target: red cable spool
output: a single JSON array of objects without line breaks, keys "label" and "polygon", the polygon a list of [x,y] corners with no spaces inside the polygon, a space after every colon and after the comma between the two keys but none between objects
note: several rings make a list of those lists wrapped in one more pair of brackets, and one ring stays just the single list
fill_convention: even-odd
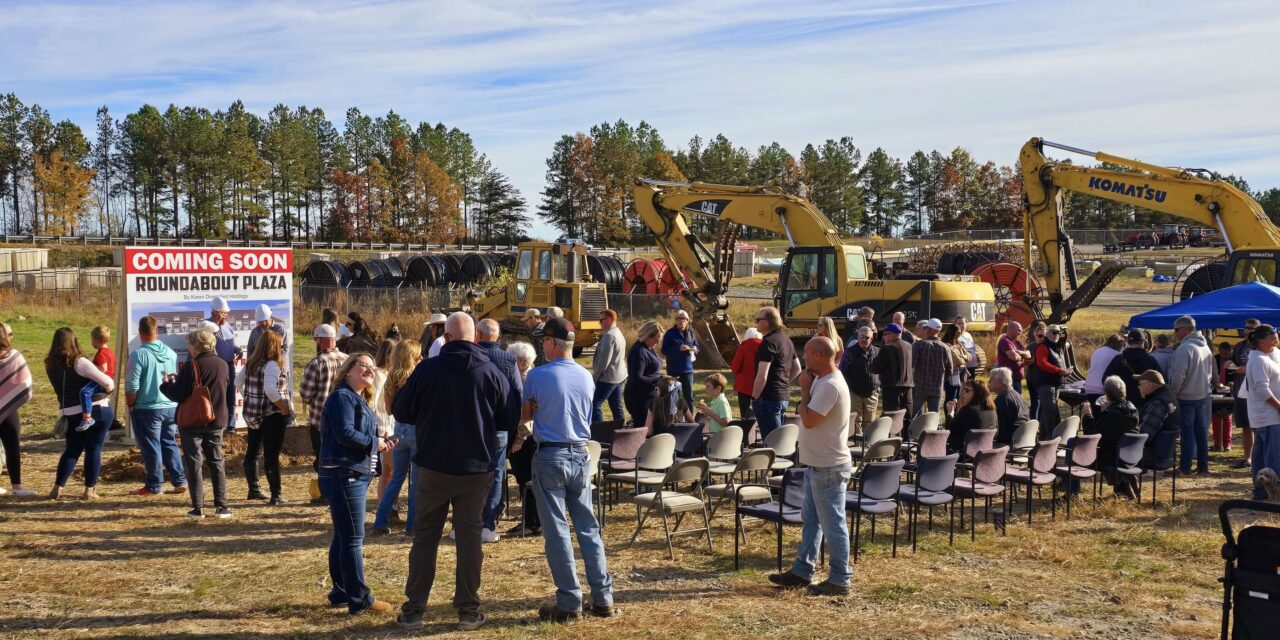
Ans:
[{"label": "red cable spool", "polygon": [[1038,280],[1023,267],[1012,263],[992,261],[979,265],[970,274],[979,280],[991,284],[995,293],[996,319],[996,330],[1000,331],[1011,320],[1020,322],[1024,327],[1037,318],[1030,297],[1042,296],[1042,289]]},{"label": "red cable spool", "polygon": [[656,264],[660,265],[661,269],[657,284],[657,293],[666,294],[680,293],[682,289],[681,285],[682,277],[682,272],[677,268],[672,268],[665,259],[659,258],[652,261]]},{"label": "red cable spool", "polygon": [[636,258],[629,263],[624,271],[622,289],[624,293],[650,295],[659,293],[658,288],[658,283],[665,268],[665,263],[658,260],[650,260],[642,258]]}]

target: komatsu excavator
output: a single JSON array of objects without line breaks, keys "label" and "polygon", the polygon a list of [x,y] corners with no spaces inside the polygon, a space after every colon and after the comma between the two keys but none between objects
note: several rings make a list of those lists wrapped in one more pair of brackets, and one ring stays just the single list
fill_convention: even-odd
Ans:
[{"label": "komatsu excavator", "polygon": [[[1213,278],[1208,289],[1253,281],[1276,284],[1280,255],[1280,228],[1273,224],[1257,202],[1241,190],[1207,170],[1164,167],[1122,157],[1032,138],[1021,148],[1020,165],[1024,186],[1025,264],[1030,268],[1033,256],[1039,258],[1039,277],[1045,293],[1032,307],[1050,307],[1045,319],[1051,323],[1066,323],[1076,310],[1088,306],[1126,264],[1122,262],[1107,262],[1082,283],[1078,283],[1071,240],[1064,230],[1062,190],[1073,191],[1180,217],[1220,230],[1230,257],[1222,276]],[[1051,161],[1043,154],[1046,147],[1078,154],[1132,170],[1124,171]]]},{"label": "komatsu excavator", "polygon": [[[872,307],[883,325],[895,311],[902,311],[912,327],[917,320],[935,317],[949,323],[958,316],[965,316],[970,331],[993,331],[995,293],[989,284],[964,275],[906,274],[886,279],[873,279],[863,247],[844,243],[830,220],[809,201],[769,187],[639,180],[634,190],[635,207],[640,217],[655,234],[657,243],[669,264],[678,265],[687,276],[684,295],[694,305],[695,324],[704,339],[718,348],[700,350],[700,355],[718,354],[728,362],[740,341],[725,311],[730,304],[726,296],[733,271],[734,246],[744,225],[784,236],[789,242],[774,300],[787,327],[814,330],[820,317],[831,316],[839,328],[852,319],[860,306]],[[713,250],[690,230],[691,215],[719,220],[719,230]],[[706,365],[724,367],[723,362],[707,361]]]}]

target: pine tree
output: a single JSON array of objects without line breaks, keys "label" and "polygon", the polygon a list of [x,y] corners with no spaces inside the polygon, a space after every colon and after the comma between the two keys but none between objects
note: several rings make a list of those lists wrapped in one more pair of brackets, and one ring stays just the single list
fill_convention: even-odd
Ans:
[{"label": "pine tree", "polygon": [[521,193],[510,183],[508,178],[490,164],[482,155],[477,168],[481,173],[481,178],[477,186],[473,214],[478,233],[476,237],[486,243],[517,243],[526,237],[524,231],[528,227],[527,204]]},{"label": "pine tree", "polygon": [[0,186],[0,197],[7,195],[12,205],[12,218],[11,233],[16,234],[21,233],[20,185],[22,180],[26,141],[23,126],[28,114],[28,108],[12,93],[0,95]]},{"label": "pine tree", "polygon": [[99,218],[99,229],[104,235],[111,236],[114,228],[111,212],[111,203],[115,178],[114,169],[117,163],[115,157],[118,132],[116,124],[111,116],[107,107],[99,107],[96,115],[97,139],[93,147],[93,166],[96,173],[98,200],[101,206],[101,214]]},{"label": "pine tree", "polygon": [[868,157],[860,172],[861,189],[865,206],[866,215],[860,227],[861,234],[889,237],[897,226],[906,200],[902,186],[904,174],[902,166],[899,161],[891,157],[881,148],[877,148]]}]

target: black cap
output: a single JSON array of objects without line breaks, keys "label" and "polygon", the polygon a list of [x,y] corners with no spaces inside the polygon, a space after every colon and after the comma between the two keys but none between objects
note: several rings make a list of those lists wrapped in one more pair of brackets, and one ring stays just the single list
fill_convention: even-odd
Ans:
[{"label": "black cap", "polygon": [[553,318],[544,324],[542,331],[545,336],[566,341],[574,341],[574,333],[575,329],[571,322],[564,318]]},{"label": "black cap", "polygon": [[1127,335],[1128,342],[1132,344],[1140,343],[1144,343],[1146,338],[1142,331],[1138,329],[1130,329]]}]

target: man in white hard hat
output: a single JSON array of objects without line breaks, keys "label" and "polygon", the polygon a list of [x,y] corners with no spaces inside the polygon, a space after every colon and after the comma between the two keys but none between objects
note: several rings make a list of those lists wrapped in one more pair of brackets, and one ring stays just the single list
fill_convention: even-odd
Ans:
[{"label": "man in white hard hat", "polygon": [[234,329],[228,321],[230,313],[230,306],[223,297],[214,297],[210,302],[210,317],[206,322],[212,325],[212,329],[206,326],[201,328],[209,330],[215,336],[215,352],[228,366],[228,388],[226,394],[226,400],[228,412],[228,432],[234,432],[236,425],[235,407],[236,403],[236,395],[234,383],[235,361],[242,353],[236,343],[236,334]]},{"label": "man in white hard hat", "polygon": [[[276,320],[270,307],[266,304],[258,304],[255,310],[255,319],[256,325],[252,330],[249,337],[247,347],[247,353],[252,354],[258,341],[262,336],[264,331],[273,331],[285,339],[286,335],[284,326]],[[287,346],[288,342],[286,339],[285,343]]]}]

